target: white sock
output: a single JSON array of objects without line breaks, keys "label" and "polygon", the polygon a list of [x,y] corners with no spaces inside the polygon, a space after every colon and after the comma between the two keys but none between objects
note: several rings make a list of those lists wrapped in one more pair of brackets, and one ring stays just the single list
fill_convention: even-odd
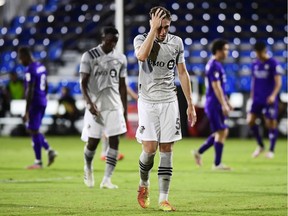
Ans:
[{"label": "white sock", "polygon": [[112,175],[114,170],[117,163],[118,150],[112,149],[113,148],[108,148],[107,154],[106,157],[106,166],[103,181],[105,177],[106,180],[111,178]]},{"label": "white sock", "polygon": [[167,201],[168,199],[168,194],[164,193],[161,193],[160,191],[159,198],[159,203],[164,202],[162,201]]}]

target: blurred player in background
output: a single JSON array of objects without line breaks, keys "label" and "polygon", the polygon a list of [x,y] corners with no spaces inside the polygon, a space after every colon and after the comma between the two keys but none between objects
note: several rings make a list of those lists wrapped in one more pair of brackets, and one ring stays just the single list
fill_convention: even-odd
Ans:
[{"label": "blurred player in background", "polygon": [[181,38],[168,33],[171,21],[171,15],[169,11],[162,7],[158,6],[150,9],[150,30],[148,34],[139,35],[135,37],[134,42],[135,53],[139,63],[139,81],[138,88],[139,94],[138,105],[139,125],[136,134],[137,140],[141,143],[143,149],[139,159],[140,179],[138,194],[138,202],[142,208],[146,208],[150,205],[149,190],[149,175],[154,163],[154,158],[159,145],[160,159],[158,170],[159,194],[159,209],[165,211],[175,211],[175,209],[168,201],[168,196],[172,171],[173,143],[182,139],[178,103],[176,93],[176,88],[174,82],[174,70],[176,65],[180,82],[188,104],[187,115],[193,126],[196,121],[196,113],[192,101],[190,78],[186,68],[184,57],[184,46]]},{"label": "blurred player in background", "polygon": [[268,55],[266,45],[264,42],[257,42],[254,47],[257,57],[256,61],[252,65],[252,75],[251,92],[252,106],[247,118],[248,123],[257,141],[258,146],[251,156],[254,158],[258,157],[265,149],[263,141],[261,136],[259,132],[259,126],[255,122],[258,117],[264,114],[265,120],[266,125],[269,130],[270,147],[268,152],[266,153],[266,157],[270,159],[274,157],[274,151],[277,138],[278,134],[277,124],[278,110],[278,95],[281,88],[282,83],[281,76],[283,74],[283,70],[276,60]]},{"label": "blurred player in background", "polygon": [[216,39],[212,44],[212,52],[213,56],[208,62],[205,67],[206,79],[206,97],[205,112],[209,120],[212,133],[205,142],[198,150],[193,152],[195,159],[197,165],[202,166],[202,160],[201,155],[207,150],[214,145],[215,153],[215,158],[213,168],[215,170],[231,170],[231,168],[225,165],[221,162],[224,143],[228,135],[228,126],[224,123],[227,117],[232,108],[226,96],[225,91],[226,75],[222,63],[227,57],[229,52],[229,47],[228,42],[222,39]]},{"label": "blurred player in background", "polygon": [[48,162],[47,166],[49,166],[53,163],[55,158],[58,154],[53,150],[52,150],[45,138],[39,131],[41,125],[42,119],[44,115],[47,103],[47,72],[45,66],[39,62],[35,61],[32,56],[31,52],[28,47],[20,47],[18,51],[18,56],[21,63],[22,64],[27,67],[25,74],[25,78],[26,80],[25,84],[26,92],[25,91],[26,105],[25,113],[23,119],[24,123],[28,123],[28,129],[32,137],[32,141],[36,159],[33,165],[27,167],[27,169],[38,169],[42,168],[42,163],[41,150],[42,146],[48,153]]},{"label": "blurred player in background", "polygon": [[81,60],[80,69],[80,82],[83,95],[87,105],[84,117],[84,127],[82,133],[82,140],[87,143],[84,149],[84,159],[85,163],[84,170],[84,182],[89,188],[94,186],[93,164],[93,159],[98,145],[103,133],[109,140],[109,148],[106,157],[106,166],[104,176],[99,188],[115,189],[119,186],[112,184],[111,177],[116,165],[117,161],[119,142],[119,136],[127,131],[125,121],[127,113],[127,91],[125,78],[127,75],[127,61],[124,55],[115,50],[119,35],[117,30],[113,27],[105,27],[102,32],[102,43],[98,46],[84,53]]},{"label": "blurred player in background", "polygon": [[[106,159],[106,155],[109,145],[109,141],[107,137],[103,133],[102,140],[102,149],[100,157],[101,160],[105,161]],[[137,101],[138,99],[138,95],[127,83],[127,95],[131,97],[131,99]],[[119,153],[118,156],[117,160],[119,161],[124,159],[125,155],[123,153]],[[129,120],[127,119],[126,119],[127,121]],[[128,123],[127,126],[128,128]]]}]

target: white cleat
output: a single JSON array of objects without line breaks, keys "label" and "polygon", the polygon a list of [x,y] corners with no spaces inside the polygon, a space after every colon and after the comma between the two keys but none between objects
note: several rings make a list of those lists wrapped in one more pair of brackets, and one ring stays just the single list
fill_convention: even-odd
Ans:
[{"label": "white cleat", "polygon": [[109,181],[107,182],[101,182],[100,187],[100,189],[118,189],[118,186],[113,184]]},{"label": "white cleat", "polygon": [[253,153],[252,154],[252,158],[257,158],[260,154],[264,152],[264,148],[262,147],[257,147]]},{"label": "white cleat", "polygon": [[94,180],[93,167],[92,169],[88,169],[85,165],[84,167],[84,182],[86,186],[91,188],[94,187]]},{"label": "white cleat", "polygon": [[232,170],[231,167],[229,167],[223,164],[219,164],[218,166],[213,165],[212,168],[212,170],[217,171],[231,171]]},{"label": "white cleat", "polygon": [[202,166],[202,161],[201,154],[198,153],[198,151],[194,150],[193,149],[192,154],[194,157],[196,165],[200,166],[198,167]]},{"label": "white cleat", "polygon": [[269,159],[273,159],[274,157],[274,152],[269,151],[269,152],[266,153],[265,157]]}]

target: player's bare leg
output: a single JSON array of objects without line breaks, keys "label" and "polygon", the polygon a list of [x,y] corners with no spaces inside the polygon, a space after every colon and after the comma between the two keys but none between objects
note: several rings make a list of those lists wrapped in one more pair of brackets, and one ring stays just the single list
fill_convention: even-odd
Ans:
[{"label": "player's bare leg", "polygon": [[247,122],[253,133],[253,134],[256,139],[258,145],[254,152],[252,153],[252,157],[254,158],[258,157],[261,153],[263,153],[265,148],[264,145],[262,138],[259,131],[259,127],[256,123],[257,116],[255,114],[251,113],[249,113],[247,117]]},{"label": "player's bare leg", "polygon": [[93,160],[96,150],[97,147],[100,140],[99,139],[91,138],[89,136],[88,141],[84,148],[84,183],[89,187],[94,187],[94,182],[93,165]]},{"label": "player's bare leg", "polygon": [[138,192],[138,197],[137,197],[139,205],[143,208],[147,208],[150,204],[149,189],[150,181],[149,183],[149,178],[150,172],[153,167],[154,163],[154,158],[157,150],[158,144],[156,141],[142,141],[142,147],[143,149],[139,159],[139,168],[140,180]]},{"label": "player's bare leg", "polygon": [[[104,134],[102,137],[102,149],[100,159],[104,161],[106,160],[106,157],[107,151],[109,147],[109,138],[107,138]],[[125,156],[123,155],[125,154],[119,153],[118,154],[117,160],[119,160],[117,161],[123,160]]]},{"label": "player's bare leg", "polygon": [[228,135],[228,130],[226,127],[226,129],[215,132],[215,140],[214,144],[215,154],[215,158],[213,168],[213,170],[217,170],[230,171],[231,169],[231,168],[225,165],[221,162],[222,160],[222,156],[224,145],[224,143]]},{"label": "player's bare leg", "polygon": [[117,162],[118,151],[119,143],[119,137],[118,135],[116,136],[109,137],[109,147],[107,151],[106,158],[106,166],[104,176],[102,181],[100,185],[100,188],[105,189],[116,189],[119,187],[116,185],[112,184],[111,179],[111,177],[116,166]]},{"label": "player's bare leg", "polygon": [[158,170],[158,174],[159,192],[159,206],[160,210],[167,211],[173,211],[177,210],[168,202],[168,197],[173,169],[173,160],[172,162],[173,154],[173,144],[175,143],[160,143],[159,148],[160,154],[160,158]]},{"label": "player's bare leg", "polygon": [[270,146],[269,150],[265,155],[265,157],[269,159],[273,159],[274,157],[274,151],[278,135],[277,122],[277,121],[273,119],[269,119],[265,118],[266,127],[269,129],[269,134]]}]

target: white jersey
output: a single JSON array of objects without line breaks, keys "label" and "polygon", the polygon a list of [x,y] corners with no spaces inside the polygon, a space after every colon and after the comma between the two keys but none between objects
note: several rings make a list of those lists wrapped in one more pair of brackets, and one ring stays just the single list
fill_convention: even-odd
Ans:
[{"label": "white jersey", "polygon": [[[175,72],[175,65],[181,63],[185,62],[184,55],[184,47],[182,39],[179,37],[174,35],[168,34],[166,38],[163,42],[158,42],[160,49],[156,61],[152,61],[149,57],[145,62],[138,61],[139,65],[139,83],[138,85],[139,99],[149,103],[155,103],[172,102],[177,100],[176,91],[176,87],[174,82],[175,78],[174,76]],[[135,36],[134,43],[134,48],[135,50],[141,46],[147,36],[147,34]]]},{"label": "white jersey", "polygon": [[95,103],[99,111],[112,110],[119,109],[119,108],[123,109],[123,106],[119,90],[119,82],[120,78],[125,78],[127,75],[127,60],[124,54],[122,54],[115,49],[106,55],[100,46],[100,45],[82,54],[80,66],[80,73],[86,73],[90,75],[88,86],[88,93],[93,103]]}]

